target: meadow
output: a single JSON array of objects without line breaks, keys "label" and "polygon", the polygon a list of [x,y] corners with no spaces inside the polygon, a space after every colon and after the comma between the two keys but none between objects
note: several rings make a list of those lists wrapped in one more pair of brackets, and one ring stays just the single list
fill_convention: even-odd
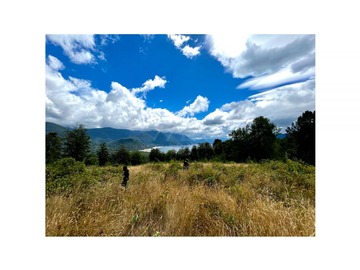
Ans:
[{"label": "meadow", "polygon": [[126,191],[122,189],[122,166],[87,166],[70,158],[66,158],[46,166],[46,236],[315,236],[315,166],[293,161],[268,161],[260,163],[228,164],[212,162],[204,163],[200,162],[190,163],[190,170],[183,170],[181,162],[151,163],[135,166],[129,166],[130,178]]}]

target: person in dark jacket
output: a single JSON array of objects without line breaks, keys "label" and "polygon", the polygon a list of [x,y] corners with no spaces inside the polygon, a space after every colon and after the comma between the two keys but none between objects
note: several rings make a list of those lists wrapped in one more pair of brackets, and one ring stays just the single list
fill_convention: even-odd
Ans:
[{"label": "person in dark jacket", "polygon": [[185,160],[183,164],[183,168],[184,170],[188,170],[189,168],[189,164],[188,160]]},{"label": "person in dark jacket", "polygon": [[124,188],[126,190],[128,179],[129,181],[129,171],[127,167],[128,166],[123,166],[123,182],[121,184]]}]

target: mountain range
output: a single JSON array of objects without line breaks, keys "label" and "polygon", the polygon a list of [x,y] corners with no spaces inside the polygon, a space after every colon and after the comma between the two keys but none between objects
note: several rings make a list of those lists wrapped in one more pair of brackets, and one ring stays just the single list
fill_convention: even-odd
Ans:
[{"label": "mountain range", "polygon": [[[91,140],[92,148],[95,149],[102,143],[106,143],[109,149],[115,149],[121,146],[123,146],[129,150],[138,150],[148,148],[155,146],[185,145],[193,144],[195,141],[184,135],[167,132],[161,132],[153,130],[151,131],[140,131],[124,129],[116,129],[108,127],[104,128],[96,128],[86,129],[87,133]],[[72,129],[65,127],[50,122],[46,122],[46,134],[53,132],[57,133],[59,137],[64,137],[67,131]]]}]

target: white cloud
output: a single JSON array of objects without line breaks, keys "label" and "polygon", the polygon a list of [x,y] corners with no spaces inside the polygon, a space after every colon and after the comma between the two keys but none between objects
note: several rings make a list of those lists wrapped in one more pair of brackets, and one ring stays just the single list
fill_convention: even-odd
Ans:
[{"label": "white cloud", "polygon": [[[88,127],[106,127],[123,128],[139,130],[155,130],[185,134],[193,138],[223,138],[233,130],[252,122],[253,118],[263,115],[284,129],[299,117],[303,111],[315,109],[315,85],[314,80],[276,88],[262,93],[250,96],[247,100],[228,103],[210,113],[202,120],[193,117],[194,114],[207,111],[209,106],[209,101],[206,97],[198,96],[193,103],[185,107],[178,113],[171,112],[166,109],[147,107],[145,100],[136,96],[134,92],[117,82],[112,82],[109,93],[104,91],[92,88],[90,81],[74,78],[65,79],[56,68],[62,65],[50,57],[46,66],[46,120],[62,125],[75,125],[81,123]],[[155,78],[142,86],[150,88],[162,85]]]},{"label": "white cloud", "polygon": [[[90,81],[72,77],[65,79],[60,72],[65,66],[55,57],[48,56],[46,67],[46,120],[62,125],[75,125],[81,123],[88,127],[106,127],[123,128],[139,130],[154,130],[182,133],[194,138],[222,138],[233,130],[252,122],[253,118],[263,115],[284,129],[299,117],[303,111],[315,109],[315,84],[314,80],[279,87],[251,96],[247,99],[242,101],[227,103],[211,112],[201,120],[194,117],[195,113],[206,112],[209,107],[209,100],[205,97],[199,95],[191,104],[189,100],[186,105],[181,111],[174,113],[166,109],[148,107],[143,96],[138,97],[137,93],[145,93],[157,87],[165,87],[166,79],[156,75],[153,79],[146,80],[140,88],[129,89],[117,82],[112,82],[109,91],[105,91],[93,88]],[[306,66],[306,61],[296,68],[302,71],[301,65]]]},{"label": "white cloud", "polygon": [[274,89],[250,96],[247,100],[225,104],[222,107],[207,115],[203,120],[204,125],[212,126],[216,125],[223,128],[224,132],[226,130],[230,131],[252,122],[253,119],[259,116],[263,116],[268,118],[284,131],[287,126],[288,126],[300,116],[303,111],[310,110],[315,110],[315,84],[314,80],[309,80],[309,81],[276,88]]},{"label": "white cloud", "polygon": [[239,89],[248,88],[252,90],[268,89],[269,88],[276,87],[283,84],[289,84],[300,81],[311,79],[315,78],[315,68],[312,67],[303,72],[293,73],[291,69],[288,67],[276,72],[271,74],[253,78],[248,80],[241,84],[237,88]]},{"label": "white cloud", "polygon": [[201,46],[198,46],[193,48],[187,45],[185,47],[180,50],[184,53],[183,54],[188,58],[191,58],[195,56],[200,54],[200,50]]},{"label": "white cloud", "polygon": [[57,58],[53,56],[49,55],[48,56],[47,62],[50,67],[54,70],[61,70],[65,68],[65,67],[61,61]]},{"label": "white cloud", "polygon": [[219,109],[216,109],[215,111],[207,115],[203,120],[204,125],[210,126],[215,125],[220,125],[225,123],[227,118],[228,118],[228,112],[223,111]]},{"label": "white cloud", "polygon": [[[257,89],[269,87],[275,87],[284,83],[296,81],[298,77],[304,80],[313,78],[315,73],[315,36],[313,35],[230,35],[208,35],[207,40],[210,54],[216,58],[235,78],[239,78],[254,77],[248,85],[257,85],[252,89]],[[248,86],[245,82],[240,88]]]},{"label": "white cloud", "polygon": [[[46,68],[46,121],[54,122],[61,125],[68,126],[72,126],[80,123],[89,128],[98,127],[104,127],[123,128],[137,130],[155,130],[181,133],[196,138],[202,137],[204,131],[200,120],[190,117],[185,118],[175,114],[165,109],[157,108],[149,108],[143,98],[136,96],[133,90],[129,89],[117,82],[112,82],[109,93],[93,88],[90,81],[74,78],[65,79],[60,72],[55,69],[58,65],[50,65],[53,61],[48,61]],[[156,75],[154,80],[149,80],[143,84],[143,88],[149,89],[164,86],[166,82]],[[202,103],[202,98],[198,97],[196,102],[190,106],[193,113],[203,110]]]},{"label": "white cloud", "polygon": [[188,36],[177,34],[171,34],[167,36],[173,41],[173,42],[176,47],[180,49],[183,44],[184,43],[186,42],[191,38]]},{"label": "white cloud", "polygon": [[169,37],[173,42],[176,48],[177,48],[182,51],[183,55],[190,59],[197,55],[201,54],[200,53],[201,46],[193,47],[189,46],[188,44],[186,45],[183,44],[187,42],[191,39],[190,38],[189,36],[174,34],[176,35],[171,34],[173,35],[168,35],[168,39]]},{"label": "white cloud", "polygon": [[94,35],[59,35],[48,35],[46,36],[49,41],[56,45],[61,46],[65,54],[69,57],[71,61],[77,64],[88,64],[94,62],[94,56],[91,51],[95,49],[95,44]]},{"label": "white cloud", "polygon": [[143,83],[143,86],[140,88],[133,88],[132,91],[135,94],[139,93],[143,93],[145,95],[148,91],[152,90],[157,87],[164,88],[167,82],[165,77],[160,77],[157,75],[156,74],[153,80],[150,79]]},{"label": "white cloud", "polygon": [[104,34],[106,35],[101,35],[100,38],[100,42],[101,46],[106,46],[110,43],[112,44],[120,40],[121,39],[121,35],[109,34]]},{"label": "white cloud", "polygon": [[188,115],[193,116],[194,116],[195,113],[204,112],[208,110],[209,104],[209,100],[205,97],[200,96],[202,95],[198,95],[194,102],[188,106],[185,106],[181,111],[177,112],[177,115],[184,117]]}]

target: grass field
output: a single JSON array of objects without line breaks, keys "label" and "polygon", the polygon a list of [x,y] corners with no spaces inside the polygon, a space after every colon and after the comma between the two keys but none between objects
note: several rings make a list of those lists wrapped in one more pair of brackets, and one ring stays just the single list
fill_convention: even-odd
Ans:
[{"label": "grass field", "polygon": [[192,163],[189,170],[182,170],[181,163],[176,162],[166,163],[157,163],[135,166],[129,166],[130,178],[126,192],[121,188],[122,174],[122,167],[102,167],[92,166],[86,167],[80,163],[68,160],[47,166],[46,179],[46,236],[315,236],[315,167],[288,160],[287,162],[273,161],[255,164]]}]

